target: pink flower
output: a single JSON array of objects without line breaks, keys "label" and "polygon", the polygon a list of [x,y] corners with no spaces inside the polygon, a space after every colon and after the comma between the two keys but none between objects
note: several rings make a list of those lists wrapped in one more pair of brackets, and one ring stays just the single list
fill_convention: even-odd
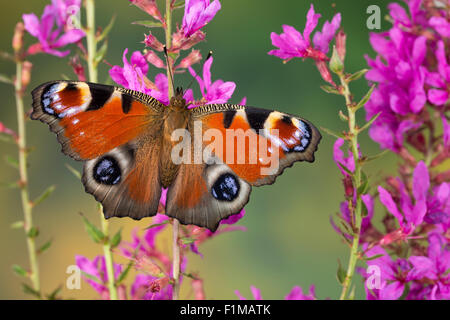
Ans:
[{"label": "pink flower", "polygon": [[[262,297],[259,289],[253,286],[250,286],[250,289],[252,293],[254,301],[255,300],[262,300]],[[237,295],[240,300],[247,300],[246,298],[242,296],[238,290],[235,290],[235,294]]]},{"label": "pink flower", "polygon": [[219,1],[215,0],[210,4],[210,0],[186,0],[185,5],[185,11],[182,24],[183,35],[187,38],[202,28],[213,19],[217,12],[221,9],[221,5]]},{"label": "pink flower", "polygon": [[72,20],[70,20],[80,15],[81,4],[81,0],[52,0],[52,5],[54,9],[54,13],[56,18],[56,22],[58,27],[63,27],[64,30],[73,29]]},{"label": "pink flower", "polygon": [[194,105],[206,104],[221,103],[226,103],[231,97],[237,85],[233,82],[225,82],[219,79],[212,83],[211,80],[211,73],[210,69],[213,62],[213,58],[211,57],[204,63],[203,70],[203,79],[195,73],[194,69],[190,67],[188,68],[190,73],[196,79],[199,84],[203,99],[198,103],[194,103]]},{"label": "pink flower", "polygon": [[148,65],[145,59],[142,54],[138,51],[133,52],[131,59],[129,64],[127,57],[128,49],[125,49],[123,55],[123,67],[118,66],[114,66],[110,69],[109,73],[112,79],[117,83],[128,89],[139,91],[148,94],[152,91],[145,86],[144,77],[148,71]]},{"label": "pink flower", "polygon": [[437,63],[437,72],[429,72],[427,76],[426,81],[430,86],[435,87],[428,91],[428,97],[429,101],[438,106],[443,106],[449,100],[450,96],[450,91],[449,87],[450,79],[450,66],[447,61],[447,56],[445,52],[445,46],[443,41],[439,41],[437,45],[436,55]]},{"label": "pink flower", "polygon": [[317,61],[329,60],[326,55],[329,50],[329,45],[341,23],[341,17],[340,13],[335,15],[331,23],[327,21],[324,25],[322,31],[316,32],[313,39],[314,47],[311,43],[310,38],[312,31],[316,28],[319,19],[321,15],[315,13],[312,3],[309,12],[308,10],[306,25],[302,34],[293,27],[286,25],[282,25],[283,33],[279,35],[273,32],[271,34],[272,44],[280,49],[278,49],[269,51],[269,55],[274,55],[282,59],[290,59],[295,57],[308,58],[312,58]]},{"label": "pink flower", "polygon": [[[100,294],[103,299],[109,299],[109,291],[107,287],[108,279],[108,274],[107,274],[105,258],[104,256],[99,256],[95,257],[92,261],[81,255],[76,255],[75,260],[76,260],[76,264],[80,269],[84,273],[89,275],[90,277],[83,276],[84,280],[88,283]],[[114,264],[114,278],[117,279],[122,271],[122,266],[118,264]]]},{"label": "pink flower", "polygon": [[[34,13],[28,14],[24,14],[23,17],[25,28],[33,37],[37,38],[39,42],[31,46],[28,51],[29,54],[35,54],[40,52],[44,52],[59,57],[63,57],[69,54],[70,50],[62,51],[55,50],[69,44],[78,42],[86,35],[81,29],[69,29],[63,32],[64,25],[60,18],[60,8],[56,4],[46,6],[40,20],[38,18]],[[54,23],[62,24],[54,30]]]},{"label": "pink flower", "polygon": [[315,296],[315,286],[313,285],[312,284],[309,290],[309,294],[308,295],[304,294],[302,288],[299,286],[295,286],[291,291],[285,298],[285,300],[317,300],[317,298]]}]

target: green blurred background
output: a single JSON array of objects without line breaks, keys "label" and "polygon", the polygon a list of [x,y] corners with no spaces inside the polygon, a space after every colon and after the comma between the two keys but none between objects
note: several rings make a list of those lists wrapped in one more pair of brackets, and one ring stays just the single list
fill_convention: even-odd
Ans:
[{"label": "green blurred background", "polygon": [[[337,211],[343,196],[340,174],[332,159],[333,138],[323,133],[324,138],[320,144],[315,163],[298,163],[283,174],[274,185],[254,189],[244,217],[240,223],[249,229],[245,232],[226,233],[200,246],[204,259],[190,253],[188,271],[198,273],[204,280],[207,297],[211,299],[236,299],[234,292],[237,288],[244,296],[251,297],[249,286],[259,287],[265,299],[283,299],[295,284],[307,289],[314,283],[318,298],[338,298],[340,289],[335,276],[339,258],[346,266],[349,250],[333,230],[328,218]],[[337,112],[345,107],[341,97],[324,93],[319,87],[323,83],[312,61],[293,60],[287,64],[266,53],[273,48],[269,37],[271,32],[281,33],[281,24],[289,24],[302,31],[310,1],[222,0],[222,9],[206,28],[207,40],[197,46],[205,57],[209,50],[214,50],[213,79],[235,81],[237,88],[231,101],[237,103],[246,95],[248,105],[271,108],[305,117],[319,127],[327,127],[337,132],[347,125],[339,120]],[[79,213],[83,212],[91,221],[99,222],[95,199],[83,191],[82,184],[65,168],[67,163],[81,170],[81,165],[63,155],[54,135],[40,122],[28,121],[28,144],[35,149],[29,159],[30,188],[32,196],[36,196],[49,185],[57,185],[54,194],[34,211],[34,220],[40,231],[38,244],[53,238],[53,245],[40,259],[41,281],[44,292],[49,292],[67,280],[66,268],[74,263],[74,255],[81,254],[91,258],[102,253],[102,248],[91,241],[85,231]],[[18,190],[0,189],[0,299],[28,298],[20,288],[21,280],[12,273],[11,265],[18,264],[28,268],[27,252],[24,234],[21,230],[11,230],[10,225],[23,217]],[[366,67],[365,54],[374,55],[368,41],[369,31],[366,26],[366,10],[369,5],[378,4],[384,18],[388,1],[371,0],[367,1],[313,1],[317,12],[321,12],[320,26],[337,12],[342,12],[344,29],[348,36],[346,69],[353,72]],[[106,58],[110,64],[122,65],[123,49],[141,50],[145,27],[132,25],[133,21],[146,19],[146,15],[126,0],[115,1],[97,0],[97,26],[106,26],[111,16],[116,15],[117,19],[109,38],[109,48]],[[40,16],[47,1],[2,1],[0,51],[11,51],[10,45],[15,23],[20,20],[22,14],[34,12]],[[38,55],[30,58],[34,65],[31,83],[28,91],[43,82],[61,78],[63,74],[75,78],[66,60],[46,55]],[[17,128],[13,90],[11,86],[0,84],[0,121],[13,129]],[[368,173],[377,181],[382,174],[394,172],[395,158],[389,155],[367,166]],[[123,239],[129,239],[131,230],[135,227],[142,229],[150,223],[149,218],[139,222],[128,219],[111,219],[111,231],[124,227]],[[81,299],[97,298],[96,293],[84,282],[81,290],[62,290],[63,297]],[[0,167],[0,182],[17,181],[18,173],[5,164]],[[362,151],[366,154],[376,154],[380,149],[364,134],[361,140]],[[355,96],[359,98],[368,88],[364,79],[351,86]],[[12,75],[16,66],[2,59],[0,63],[0,73]],[[16,154],[16,147],[2,143],[0,157]],[[169,233],[165,233],[158,243],[163,250],[171,247]],[[176,85],[187,86],[191,78],[186,75],[176,76]],[[108,65],[101,64],[99,81],[106,82]],[[357,298],[364,297],[360,278],[357,278]],[[190,299],[188,283],[184,283],[181,296]],[[28,109],[32,100],[27,92],[24,102]],[[152,79],[160,70],[151,67],[149,74]],[[382,30],[389,28],[390,24],[382,18]],[[26,36],[27,45],[34,43],[34,38]],[[182,10],[175,17],[175,21],[181,22]],[[116,261],[124,261],[115,254]],[[365,117],[361,111],[360,122]]]}]

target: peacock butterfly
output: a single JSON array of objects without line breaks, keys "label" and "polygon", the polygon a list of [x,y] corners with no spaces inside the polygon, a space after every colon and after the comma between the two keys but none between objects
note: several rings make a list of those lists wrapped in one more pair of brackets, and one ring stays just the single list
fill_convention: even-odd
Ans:
[{"label": "peacock butterfly", "polygon": [[[221,220],[240,212],[248,201],[252,186],[272,184],[285,168],[297,161],[314,162],[314,155],[321,137],[319,132],[308,120],[279,112],[232,104],[211,104],[189,109],[183,97],[183,91],[179,88],[168,106],[143,93],[118,87],[78,81],[52,81],[41,85],[32,91],[33,107],[31,118],[46,123],[56,135],[62,147],[62,152],[77,160],[84,162],[82,181],[87,192],[103,205],[105,218],[127,216],[137,220],[157,213],[162,188],[167,188],[166,214],[177,219],[184,224],[193,224],[215,231]],[[174,132],[184,130],[183,144],[174,138]],[[276,155],[276,165],[270,162],[272,155]],[[194,138],[196,130],[203,139]],[[179,158],[174,160],[174,154],[178,154]]]}]

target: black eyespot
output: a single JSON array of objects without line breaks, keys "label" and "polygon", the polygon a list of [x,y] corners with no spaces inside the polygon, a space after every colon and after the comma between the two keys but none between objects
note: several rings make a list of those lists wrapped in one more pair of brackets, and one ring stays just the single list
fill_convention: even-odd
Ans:
[{"label": "black eyespot", "polygon": [[238,194],[239,194],[240,186],[239,182],[235,176],[229,173],[225,173],[218,178],[212,187],[211,192],[214,198],[224,201],[232,201],[237,198]]},{"label": "black eyespot", "polygon": [[113,157],[107,156],[99,160],[95,166],[93,172],[93,176],[96,181],[101,184],[111,185],[115,185],[120,181],[121,177],[121,171],[118,163]]},{"label": "black eyespot", "polygon": [[59,83],[53,83],[49,85],[43,90],[43,92],[41,98],[41,102],[43,109],[44,112],[48,114],[53,115],[55,114],[55,112],[51,105],[53,102],[53,96],[59,86]]}]

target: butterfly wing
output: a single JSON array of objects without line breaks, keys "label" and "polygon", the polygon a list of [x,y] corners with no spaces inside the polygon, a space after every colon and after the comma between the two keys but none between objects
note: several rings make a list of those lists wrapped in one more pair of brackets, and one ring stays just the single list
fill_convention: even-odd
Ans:
[{"label": "butterfly wing", "polygon": [[[185,224],[194,224],[206,227],[213,231],[217,229],[220,221],[228,216],[239,213],[248,201],[252,186],[272,184],[285,168],[297,161],[314,162],[314,153],[321,138],[319,131],[308,121],[302,118],[279,112],[250,107],[226,104],[201,106],[191,110],[190,131],[195,138],[195,126],[200,127],[203,147],[210,151],[203,159],[203,163],[193,161],[182,165],[173,184],[168,190],[166,210],[168,215],[175,217]],[[208,135],[212,143],[208,145]]]},{"label": "butterfly wing", "polygon": [[77,160],[84,161],[83,177],[82,181],[87,192],[93,194],[97,201],[103,204],[106,219],[112,216],[129,216],[135,219],[156,214],[161,192],[161,185],[159,181],[159,154],[161,147],[160,130],[162,126],[161,116],[165,107],[155,99],[139,92],[105,85],[73,81],[53,81],[42,85],[33,90],[33,111],[30,118],[45,122],[56,135],[62,147],[62,152]]}]

